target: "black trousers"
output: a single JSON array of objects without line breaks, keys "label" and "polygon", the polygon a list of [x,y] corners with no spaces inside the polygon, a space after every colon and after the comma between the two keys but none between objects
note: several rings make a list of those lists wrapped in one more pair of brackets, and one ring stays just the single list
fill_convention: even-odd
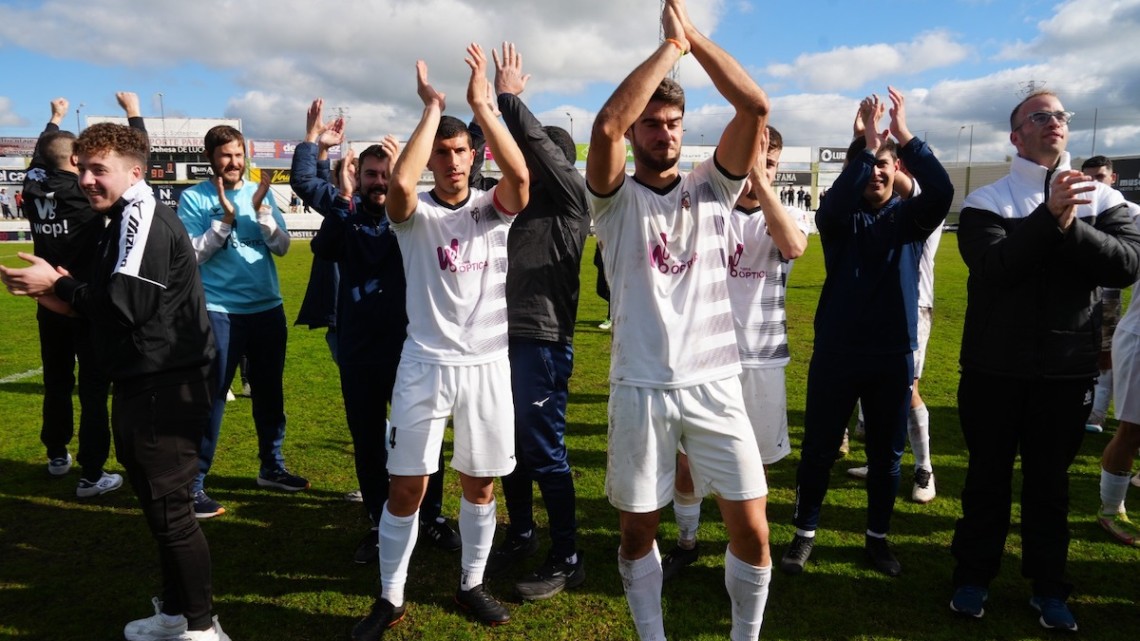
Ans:
[{"label": "black trousers", "polygon": [[1022,479],[1021,503],[1022,575],[1032,581],[1034,595],[1067,599],[1072,587],[1064,578],[1070,536],[1067,522],[1069,507],[1068,469],[1078,452],[1085,432],[1084,424],[1091,408],[1093,379],[1056,381],[1015,379],[968,372],[962,372],[958,394],[960,421],[970,458],[962,498],[963,516],[957,522],[951,550],[957,562],[953,578],[955,586],[971,585],[985,587],[997,576],[1010,525],[1014,460],[1020,452]]},{"label": "black trousers", "polygon": [[72,393],[75,386],[75,365],[78,358],[78,392],[81,409],[79,428],[79,448],[77,459],[85,478],[94,481],[98,479],[109,456],[111,439],[107,401],[110,383],[96,361],[88,322],[41,309],[37,313],[44,384],[40,440],[46,448],[48,459],[65,456],[74,433]]},{"label": "black trousers", "polygon": [[126,470],[129,481],[135,492],[152,535],[158,545],[163,581],[161,596],[164,612],[171,615],[185,614],[190,630],[206,630],[212,625],[211,557],[207,541],[194,514],[191,487],[197,472],[198,449],[209,422],[216,382],[212,378],[135,392],[116,384],[112,412],[117,458]]}]

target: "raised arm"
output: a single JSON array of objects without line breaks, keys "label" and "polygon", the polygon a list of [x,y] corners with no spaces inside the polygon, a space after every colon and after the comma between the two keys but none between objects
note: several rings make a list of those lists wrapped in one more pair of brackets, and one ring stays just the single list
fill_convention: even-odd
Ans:
[{"label": "raised arm", "polygon": [[752,79],[738,61],[696,29],[689,19],[684,0],[668,0],[667,6],[672,8],[683,28],[693,54],[713,82],[718,91],[735,108],[735,114],[723,132],[715,152],[717,161],[724,170],[733,175],[740,176],[746,175],[754,163],[760,136],[766,124],[770,106],[767,95]]},{"label": "raised arm", "polygon": [[421,60],[416,62],[417,76],[417,92],[425,106],[420,121],[409,139],[404,151],[396,161],[391,178],[385,206],[389,220],[394,223],[400,223],[409,219],[414,212],[417,198],[416,189],[419,179],[427,165],[431,152],[435,134],[445,107],[445,94],[436,91],[428,82],[428,70],[425,62]]},{"label": "raised arm", "polygon": [[[768,152],[769,136],[766,127],[761,136],[760,152],[757,161],[750,170],[749,178],[754,187],[754,192],[759,203],[766,223],[767,230],[777,248],[785,259],[794,260],[803,254],[807,246],[807,237],[784,207],[771,184],[768,163]],[[771,172],[775,174],[776,166],[771,166]]]},{"label": "raised arm", "polygon": [[332,215],[340,210],[335,205],[338,195],[338,188],[321,175],[320,163],[327,163],[327,149],[343,140],[343,122],[340,118],[325,124],[322,120],[323,99],[317,98],[312,103],[306,114],[306,134],[305,139],[294,152],[290,177],[290,186],[300,199],[323,216]]},{"label": "raised arm", "polygon": [[591,191],[600,195],[612,195],[624,181],[626,163],[625,134],[644,110],[655,90],[681,56],[687,54],[690,46],[680,22],[671,5],[667,4],[662,15],[662,25],[666,39],[658,47],[651,56],[631,72],[615,90],[596,116],[591,132],[590,149],[586,165],[586,182]]},{"label": "raised arm", "polygon": [[141,114],[140,102],[136,93],[132,92],[116,92],[116,98],[117,102],[123,110],[128,119],[128,125],[145,133],[146,131],[145,121]]},{"label": "raised arm", "polygon": [[467,47],[468,56],[465,61],[471,69],[467,97],[476,121],[482,128],[488,144],[502,173],[502,178],[495,189],[496,199],[508,213],[515,214],[525,208],[529,199],[529,175],[523,154],[507,130],[497,118],[495,102],[490,94],[488,80],[486,75],[487,59],[480,45],[473,43]]}]

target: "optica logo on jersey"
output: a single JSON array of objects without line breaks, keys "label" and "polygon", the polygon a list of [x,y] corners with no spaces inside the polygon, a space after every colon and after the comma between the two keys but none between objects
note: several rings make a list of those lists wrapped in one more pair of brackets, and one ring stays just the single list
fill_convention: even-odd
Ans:
[{"label": "optica logo on jersey", "polygon": [[748,279],[762,279],[766,278],[766,271],[762,270],[758,271],[754,271],[746,266],[741,269],[740,264],[744,250],[744,243],[738,243],[732,256],[728,259],[729,273],[730,277]]},{"label": "optica logo on jersey", "polygon": [[462,273],[474,271],[481,271],[487,268],[489,261],[460,261],[460,245],[458,239],[453,238],[448,247],[437,247],[437,253],[440,269],[450,271],[454,273]]},{"label": "optica logo on jersey", "polygon": [[661,273],[677,275],[683,273],[692,267],[698,257],[695,252],[689,260],[674,260],[668,249],[668,241],[666,233],[659,233],[661,244],[655,244],[650,246],[650,263],[652,267]]}]

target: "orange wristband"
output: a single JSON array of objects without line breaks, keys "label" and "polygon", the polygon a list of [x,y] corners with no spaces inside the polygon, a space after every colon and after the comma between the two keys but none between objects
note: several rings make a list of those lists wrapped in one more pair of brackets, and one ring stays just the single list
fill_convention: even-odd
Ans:
[{"label": "orange wristband", "polygon": [[666,38],[665,41],[672,44],[677,47],[680,52],[680,55],[683,56],[687,54],[688,52],[682,45],[679,41],[673,38]]}]

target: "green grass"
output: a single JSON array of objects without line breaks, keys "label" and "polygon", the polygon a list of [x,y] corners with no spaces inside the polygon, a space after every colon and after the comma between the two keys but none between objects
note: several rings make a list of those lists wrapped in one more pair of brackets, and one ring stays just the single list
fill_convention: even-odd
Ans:
[{"label": "green grass", "polygon": [[[257,488],[256,444],[246,399],[230,403],[210,488],[229,513],[205,524],[214,559],[215,611],[235,641],[345,639],[354,622],[366,613],[377,590],[376,567],[353,565],[348,559],[367,522],[359,506],[341,500],[355,483],[336,370],[329,360],[322,333],[295,327],[290,333],[285,385],[289,429],[284,452],[291,468],[313,480],[313,490],[290,496]],[[993,585],[985,619],[965,622],[948,613],[952,561],[949,550],[966,463],[956,412],[957,355],[965,303],[965,272],[952,234],[947,234],[938,255],[936,313],[922,390],[930,410],[938,499],[927,507],[909,504],[909,475],[905,476],[891,536],[905,571],[893,580],[869,571],[861,560],[866,498],[861,483],[848,478],[843,469],[865,462],[859,449],[835,466],[813,561],[803,577],[774,576],[766,614],[764,639],[1049,639],[1028,607],[1029,587],[1019,574],[1020,540],[1017,504],[1002,573]],[[160,582],[156,551],[129,489],[83,502],[74,497],[75,471],[62,480],[48,478],[38,434],[42,379],[33,376],[0,385],[0,639],[117,639],[126,621],[146,615]],[[543,603],[510,603],[513,621],[495,630],[468,622],[450,602],[458,578],[458,556],[419,546],[410,573],[408,618],[385,639],[603,640],[636,638],[616,570],[617,515],[604,496],[609,333],[598,329],[606,305],[592,293],[596,269],[586,260],[567,437],[579,495],[578,514],[589,579],[582,588]],[[1089,435],[1071,472],[1072,498],[1070,572],[1077,589],[1071,601],[1085,639],[1134,639],[1140,627],[1139,551],[1109,541],[1092,519],[1098,503],[1099,456],[1110,435]],[[665,624],[671,639],[724,639],[731,627],[722,567],[726,536],[712,501],[705,501],[700,537],[705,555],[664,590]],[[802,433],[805,372],[811,351],[812,319],[824,272],[817,238],[796,265],[787,294],[793,358],[788,370],[790,421],[795,448]],[[40,367],[32,302],[0,295],[0,379]],[[771,469],[769,508],[774,557],[778,558],[791,537],[791,507],[798,448]],[[310,255],[304,241],[279,263],[288,314],[295,314],[304,290]],[[457,514],[459,492],[455,474],[449,470],[445,515]],[[16,265],[15,252],[28,245],[0,246],[0,264]],[[677,532],[666,509],[661,547],[670,545]],[[490,583],[496,594],[510,595],[513,576]]]}]

